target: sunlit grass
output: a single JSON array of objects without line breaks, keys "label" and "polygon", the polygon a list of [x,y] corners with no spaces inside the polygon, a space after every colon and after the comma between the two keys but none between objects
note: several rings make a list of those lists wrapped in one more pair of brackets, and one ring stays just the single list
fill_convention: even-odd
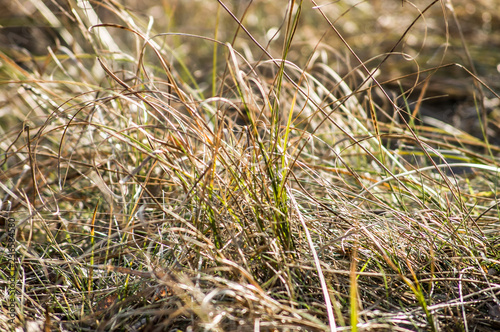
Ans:
[{"label": "sunlit grass", "polygon": [[[27,1],[36,23],[53,28],[58,38],[43,55],[13,47],[0,50],[3,107],[0,146],[2,154],[0,179],[4,211],[16,220],[17,279],[16,328],[34,321],[54,330],[317,330],[494,330],[497,325],[499,246],[498,178],[500,149],[495,140],[498,97],[481,70],[474,72],[466,59],[458,62],[455,46],[484,33],[467,31],[457,40],[446,5],[438,1],[428,4],[373,1],[357,4],[290,1],[286,5],[269,2],[171,2],[121,5],[112,1],[67,3],[58,7],[35,0]],[[440,98],[473,106],[480,131],[473,133],[431,115],[427,109]],[[489,9],[487,2],[477,2],[475,10]],[[8,284],[8,269],[2,269],[2,283]],[[451,84],[436,91],[434,80],[443,85]],[[458,22],[464,14],[457,5]]]}]

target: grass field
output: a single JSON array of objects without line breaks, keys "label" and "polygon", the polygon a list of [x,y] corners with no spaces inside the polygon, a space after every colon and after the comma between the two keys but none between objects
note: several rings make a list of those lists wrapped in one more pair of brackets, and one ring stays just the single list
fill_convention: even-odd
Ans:
[{"label": "grass field", "polygon": [[0,282],[3,290],[0,330],[39,331],[498,331],[500,327],[500,40],[499,0],[360,1],[176,0],[141,1],[5,0],[0,2],[0,122]]}]

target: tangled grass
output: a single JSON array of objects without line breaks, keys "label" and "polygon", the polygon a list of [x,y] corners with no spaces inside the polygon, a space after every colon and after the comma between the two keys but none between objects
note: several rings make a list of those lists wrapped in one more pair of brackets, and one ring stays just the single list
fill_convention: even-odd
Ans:
[{"label": "tangled grass", "polygon": [[[492,72],[495,62],[484,47],[481,52],[468,46],[472,40],[494,43],[487,32],[492,31],[494,1],[460,2],[449,1],[386,3],[382,1],[325,3],[250,1],[181,1],[121,4],[112,0],[49,2],[30,0],[22,3],[26,15],[44,31],[32,24],[28,35],[49,47],[11,45],[0,51],[2,92],[1,139],[2,240],[1,283],[11,286],[7,218],[15,221],[15,295],[3,304],[0,323],[3,329],[156,331],[317,330],[345,331],[494,331],[500,327],[499,189],[498,98]],[[433,107],[444,108],[442,102],[459,105],[447,119]],[[8,302],[15,304],[15,319],[9,322]],[[473,120],[466,127],[464,113]]]}]

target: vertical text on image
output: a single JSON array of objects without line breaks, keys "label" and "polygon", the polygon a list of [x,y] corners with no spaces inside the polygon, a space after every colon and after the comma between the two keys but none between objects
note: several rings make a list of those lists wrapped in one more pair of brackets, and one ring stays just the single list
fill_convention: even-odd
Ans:
[{"label": "vertical text on image", "polygon": [[8,308],[9,314],[9,323],[13,324],[16,316],[16,310],[15,306],[16,302],[16,276],[17,272],[16,263],[16,256],[15,233],[15,219],[11,217],[7,219],[7,241],[8,257],[9,281],[8,291],[9,303]]}]

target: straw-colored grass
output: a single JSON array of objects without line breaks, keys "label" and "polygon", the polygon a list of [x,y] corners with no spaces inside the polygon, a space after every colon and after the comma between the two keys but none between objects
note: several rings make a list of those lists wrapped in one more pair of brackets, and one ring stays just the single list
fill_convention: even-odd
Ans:
[{"label": "straw-colored grass", "polygon": [[[337,2],[267,1],[58,1],[24,0],[5,6],[11,17],[0,22],[4,47],[0,48],[0,153],[0,186],[3,216],[15,219],[15,257],[8,255],[8,219],[2,219],[0,281],[6,290],[0,320],[1,329],[34,328],[45,331],[180,331],[496,331],[500,326],[499,115],[494,48],[498,48],[495,1],[341,1]],[[9,304],[16,309],[13,321],[9,321]]]}]

